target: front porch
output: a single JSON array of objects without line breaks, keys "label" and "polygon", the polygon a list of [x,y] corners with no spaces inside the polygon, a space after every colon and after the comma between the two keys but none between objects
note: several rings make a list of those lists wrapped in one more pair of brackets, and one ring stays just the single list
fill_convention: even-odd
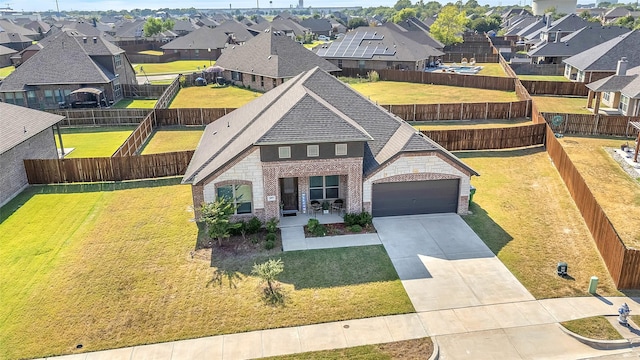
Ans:
[{"label": "front porch", "polygon": [[344,223],[343,218],[341,214],[335,213],[324,214],[322,213],[315,214],[311,213],[305,213],[296,211],[294,213],[281,216],[280,219],[279,226],[280,228],[291,227],[303,226],[307,224],[310,219],[317,219],[321,224],[340,223]]}]

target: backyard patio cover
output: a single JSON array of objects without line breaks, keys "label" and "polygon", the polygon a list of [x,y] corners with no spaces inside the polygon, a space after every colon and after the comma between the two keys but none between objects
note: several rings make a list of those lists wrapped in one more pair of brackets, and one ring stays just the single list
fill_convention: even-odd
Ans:
[{"label": "backyard patio cover", "polygon": [[103,92],[102,90],[95,88],[91,88],[87,87],[85,88],[81,88],[73,91],[69,94],[84,93],[90,93],[94,94],[99,95]]}]

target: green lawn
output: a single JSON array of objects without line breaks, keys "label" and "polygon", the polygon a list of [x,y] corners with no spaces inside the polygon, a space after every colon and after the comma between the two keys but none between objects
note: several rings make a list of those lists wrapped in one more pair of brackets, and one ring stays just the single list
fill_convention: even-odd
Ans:
[{"label": "green lawn", "polygon": [[433,344],[430,338],[416,339],[380,344],[361,346],[349,348],[331,350],[311,352],[281,356],[265,358],[265,359],[274,360],[304,359],[309,360],[338,360],[343,359],[347,360],[354,359],[383,360],[389,360],[393,359],[398,360],[428,359],[433,352]]},{"label": "green lawn", "polygon": [[640,248],[640,229],[637,222],[629,219],[640,219],[640,182],[636,179],[630,177],[610,155],[606,152],[605,147],[619,149],[622,144],[627,143],[625,139],[617,138],[576,137],[566,136],[559,140],[570,158],[592,191],[596,199],[603,209],[619,235],[625,244],[631,247]]},{"label": "green lawn", "polygon": [[139,54],[148,55],[159,56],[163,55],[163,51],[151,50],[144,50],[146,51],[142,51],[138,52]]},{"label": "green lawn", "polygon": [[478,72],[478,75],[488,76],[501,77],[508,77],[501,65],[498,63],[477,63],[473,66],[481,66],[484,68]]},{"label": "green lawn", "polygon": [[554,76],[532,75],[518,75],[518,78],[522,80],[546,81],[567,82],[571,81],[570,80],[563,76]]},{"label": "green lawn", "polygon": [[620,340],[624,338],[621,335],[604,316],[598,316],[586,318],[563,322],[560,324],[574,333],[590,339],[605,340]]},{"label": "green lawn", "polygon": [[219,87],[215,85],[209,85],[211,86],[182,88],[171,103],[170,108],[237,108],[249,102],[262,95],[262,93],[245,89],[239,87],[231,86]]},{"label": "green lawn", "polygon": [[524,119],[516,119],[512,120],[483,120],[457,121],[421,122],[408,122],[418,130],[444,130],[465,129],[488,128],[497,128],[514,127],[532,124],[530,120]]},{"label": "green lawn", "polygon": [[[162,74],[171,74],[188,73],[201,71],[210,66],[210,61],[206,59],[200,60],[181,60],[164,63],[143,63],[134,65],[134,69],[138,75],[143,73],[140,70],[141,66],[147,75]],[[215,65],[215,61],[211,61],[211,65]]]},{"label": "green lawn", "polygon": [[[63,142],[65,149],[74,148],[74,150],[64,157],[71,158],[94,157],[110,157],[124,142],[136,127],[99,127],[97,128],[77,128],[61,129]],[[60,146],[57,135],[56,134],[56,143],[59,148]]]},{"label": "green lawn", "polygon": [[[0,358],[30,358],[79,352],[75,345],[83,344],[82,352],[221,334],[411,312],[415,311],[383,247],[377,246],[281,253],[277,248],[256,257],[238,256],[218,261],[214,247],[214,261],[199,255],[208,253],[202,250],[192,257],[199,229],[193,221],[191,189],[186,185],[168,185],[153,187],[149,181],[140,183],[114,184],[125,189],[112,191],[99,190],[100,184],[32,187],[2,209],[0,271]],[[266,260],[267,256],[283,259],[285,270],[280,278],[285,296],[283,306],[268,305],[262,299],[258,280],[249,274],[252,264]],[[216,275],[225,274],[219,284]]]},{"label": "green lawn", "polygon": [[6,77],[10,74],[15,70],[15,67],[13,66],[8,66],[6,67],[0,68],[0,79],[2,79]]},{"label": "green lawn", "polygon": [[409,83],[403,82],[381,81],[374,82],[352,83],[349,85],[365,96],[380,104],[426,104],[449,103],[496,102],[505,102],[518,101],[515,92],[466,88],[462,87]]},{"label": "green lawn", "polygon": [[593,114],[591,111],[587,110],[587,97],[570,97],[548,96],[531,96],[534,102],[540,112],[565,113]]},{"label": "green lawn", "polygon": [[[537,298],[549,298],[569,296],[588,296],[587,289],[590,277],[594,275],[599,277],[598,293],[604,296],[619,295],[584,222],[557,171],[542,148],[520,150],[465,152],[456,153],[464,162],[479,172],[481,176],[472,178],[472,184],[477,188],[471,208],[472,214],[463,217],[466,221],[524,286]],[[555,272],[556,264],[561,261],[568,262],[570,279],[559,278]]]},{"label": "green lawn", "polygon": [[203,132],[202,128],[198,129],[165,129],[156,131],[150,140],[144,148],[142,154],[147,154],[171,152],[189,150],[195,150]]},{"label": "green lawn", "polygon": [[149,82],[153,85],[169,85],[175,80],[173,79],[163,79],[161,80],[152,80]]},{"label": "green lawn", "polygon": [[122,99],[117,103],[112,106],[112,108],[137,108],[152,109],[155,105],[157,101],[156,99]]}]

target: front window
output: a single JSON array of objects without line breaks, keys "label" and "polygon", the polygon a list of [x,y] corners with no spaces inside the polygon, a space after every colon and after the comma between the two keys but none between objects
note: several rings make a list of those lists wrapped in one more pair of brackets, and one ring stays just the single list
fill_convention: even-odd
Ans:
[{"label": "front window", "polygon": [[114,97],[115,99],[119,99],[122,95],[122,90],[121,85],[118,78],[115,78],[113,82]]},{"label": "front window", "polygon": [[224,198],[233,203],[236,209],[235,214],[250,214],[252,211],[252,195],[251,186],[243,184],[241,185],[229,185],[221,186],[217,187],[217,198]]},{"label": "front window", "polygon": [[115,66],[116,68],[120,68],[122,65],[122,59],[120,54],[114,56]]},{"label": "front window", "polygon": [[310,177],[310,200],[316,200],[335,199],[339,198],[339,175],[331,175],[329,176],[314,176]]},{"label": "front window", "polygon": [[365,67],[365,60],[359,60],[358,65],[359,69],[364,69]]},{"label": "front window", "polygon": [[279,158],[291,158],[291,150],[290,146],[283,146],[278,148]]},{"label": "front window", "polygon": [[612,93],[608,92],[604,92],[603,95],[603,100],[607,101],[608,103],[610,100],[610,94]]},{"label": "front window", "polygon": [[347,155],[347,144],[335,144],[335,155],[338,156],[343,156]]},{"label": "front window", "polygon": [[242,73],[234,71],[231,72],[231,77],[233,81],[242,81]]},{"label": "front window", "polygon": [[629,105],[629,97],[622,95],[620,101],[619,107],[622,112],[622,113],[626,115]]},{"label": "front window", "polygon": [[318,157],[319,155],[319,145],[307,145],[307,156],[310,157]]}]

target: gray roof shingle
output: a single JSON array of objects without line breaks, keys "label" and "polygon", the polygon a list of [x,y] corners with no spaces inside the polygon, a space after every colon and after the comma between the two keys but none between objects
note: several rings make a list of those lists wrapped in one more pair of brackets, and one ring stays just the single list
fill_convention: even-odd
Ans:
[{"label": "gray roof shingle", "polygon": [[193,49],[206,50],[210,48],[213,49],[223,49],[228,42],[229,36],[222,29],[216,28],[202,27],[184,36],[178,38],[160,47],[165,50],[178,50]]},{"label": "gray roof shingle", "polygon": [[621,35],[575,55],[564,60],[563,62],[583,71],[615,71],[617,65],[617,61],[623,57],[627,57],[629,68],[633,67],[640,66],[640,30],[636,30]]},{"label": "gray roof shingle", "polygon": [[226,48],[218,59],[216,64],[226,69],[252,74],[267,76],[273,78],[290,78],[317,66],[328,72],[341,71],[338,67],[305,48],[298,43],[276,31],[268,30],[243,44]]},{"label": "gray roof shingle", "polygon": [[597,92],[619,92],[630,98],[636,99],[640,99],[640,66],[627,70],[626,75],[613,75],[596,81],[585,85],[590,89]]},{"label": "gray roof shingle", "polygon": [[373,103],[339,80],[317,67],[288,81],[255,100],[207,126],[182,182],[195,184],[199,183],[241,154],[247,152],[255,145],[287,142],[292,143],[303,141],[308,143],[332,141],[366,141],[363,163],[365,176],[402,152],[437,151],[473,174],[478,174],[453,155],[428,138],[417,134],[414,128],[402,120]]},{"label": "gray roof shingle", "polygon": [[2,118],[0,122],[0,155],[33,136],[61,121],[65,117],[57,115],[28,108],[20,106],[0,102],[0,114],[2,114]]},{"label": "gray roof shingle", "polygon": [[594,24],[583,28],[572,33],[564,37],[558,42],[548,42],[531,51],[527,54],[532,57],[537,56],[556,56],[565,57],[572,56],[630,31],[629,29],[616,26],[602,26],[598,24]]}]

